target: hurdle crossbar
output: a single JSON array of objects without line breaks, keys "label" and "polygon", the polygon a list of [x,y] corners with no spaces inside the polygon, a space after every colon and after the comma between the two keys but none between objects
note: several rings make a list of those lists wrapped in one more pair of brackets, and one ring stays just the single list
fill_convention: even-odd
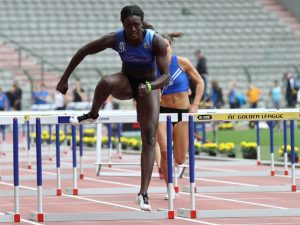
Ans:
[{"label": "hurdle crossbar", "polygon": [[[37,189],[38,206],[38,210],[31,212],[30,217],[32,220],[40,222],[51,221],[66,221],[89,220],[113,220],[140,219],[174,219],[174,209],[170,207],[168,211],[134,212],[124,212],[120,213],[110,212],[84,213],[43,213],[43,202],[42,198],[43,194],[42,187],[42,168],[41,145],[41,124],[60,124],[69,123],[70,116],[66,115],[62,116],[50,116],[46,115],[44,116],[33,116],[29,118],[29,124],[36,124],[36,145]],[[117,123],[126,121],[127,122],[137,122],[137,118],[136,113],[127,113],[127,114],[114,112],[105,116],[101,115],[96,123],[109,123],[113,122]],[[76,158],[76,130],[74,126],[72,126],[73,166],[73,195],[78,195],[77,179]],[[160,121],[167,122],[170,126],[172,119],[172,115],[164,114],[166,115],[160,115]],[[178,121],[177,114],[174,114],[173,117],[177,117],[172,120],[174,121]],[[172,197],[168,200],[173,202]],[[117,217],[116,214],[120,214]]]},{"label": "hurdle crossbar", "polygon": [[[291,122],[290,126],[291,150],[292,158],[291,156],[292,185],[288,187],[292,192],[297,190],[295,174],[295,162],[294,139],[294,120],[300,120],[300,110],[296,109],[282,109],[278,110],[272,109],[263,109],[265,110],[251,109],[241,110],[200,110],[196,113],[186,113],[182,115],[182,121],[189,121],[189,152],[190,156],[189,165],[190,184],[189,188],[190,198],[190,209],[180,208],[177,210],[178,216],[189,218],[209,218],[244,217],[254,217],[277,216],[300,216],[300,209],[250,209],[243,210],[239,209],[231,210],[196,210],[195,203],[195,193],[196,189],[194,185],[195,175],[194,176],[195,168],[193,155],[194,153],[194,134],[193,129],[194,125],[194,121],[198,122],[215,121],[256,121],[265,120],[269,121],[278,120],[290,120]],[[220,192],[221,188],[229,189],[233,192],[232,187],[223,187],[213,190],[213,187],[207,187],[213,191]],[[242,191],[242,187],[235,187],[234,191]],[[251,188],[253,192],[259,187],[255,186],[256,187],[246,187],[247,189]],[[273,136],[272,129],[270,129],[270,133],[271,143]],[[277,186],[277,190],[287,188]],[[273,152],[273,146],[271,146],[271,155]],[[269,125],[272,128],[273,121]],[[270,191],[273,189],[265,187]],[[270,164],[274,167],[274,162]],[[273,171],[274,171],[272,167],[271,176]],[[201,191],[201,187],[200,189],[197,191]]]}]

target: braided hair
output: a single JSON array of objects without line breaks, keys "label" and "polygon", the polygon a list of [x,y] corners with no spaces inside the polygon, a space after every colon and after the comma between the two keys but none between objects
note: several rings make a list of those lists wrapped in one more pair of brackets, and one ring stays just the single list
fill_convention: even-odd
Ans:
[{"label": "braided hair", "polygon": [[171,32],[173,33],[163,34],[162,35],[163,38],[168,40],[171,46],[172,44],[175,40],[184,36],[185,35],[181,32]]},{"label": "braided hair", "polygon": [[145,21],[144,20],[144,13],[142,9],[137,5],[127,5],[129,6],[125,6],[121,11],[121,16],[120,18],[122,23],[124,22],[125,18],[135,15],[140,17],[142,21],[143,25],[143,29],[150,29],[154,30],[154,26],[149,23]]}]

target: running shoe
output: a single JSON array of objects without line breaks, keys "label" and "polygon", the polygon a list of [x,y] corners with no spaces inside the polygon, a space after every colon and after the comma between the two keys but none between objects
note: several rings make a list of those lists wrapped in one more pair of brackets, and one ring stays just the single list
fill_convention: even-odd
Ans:
[{"label": "running shoe", "polygon": [[70,117],[70,122],[71,124],[76,126],[76,125],[88,123],[95,123],[97,120],[99,116],[98,114],[96,117],[92,117],[92,116],[89,111],[89,113],[84,114],[81,116],[74,116]]},{"label": "running shoe", "polygon": [[142,193],[144,194],[139,194],[136,198],[135,203],[141,207],[139,208],[145,211],[151,211],[151,206],[149,204],[149,199],[147,195],[147,193]]},{"label": "running shoe", "polygon": [[[174,190],[171,191],[171,196],[173,200],[175,199],[175,195],[176,195]],[[167,192],[164,196],[164,200],[168,200],[169,198],[169,196]]]}]

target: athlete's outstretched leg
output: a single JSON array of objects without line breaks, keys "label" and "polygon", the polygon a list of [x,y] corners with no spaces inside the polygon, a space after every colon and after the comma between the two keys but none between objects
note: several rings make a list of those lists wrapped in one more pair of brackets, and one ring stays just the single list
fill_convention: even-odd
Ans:
[{"label": "athlete's outstretched leg", "polygon": [[[137,97],[137,108],[138,120],[140,124],[141,130],[142,143],[141,166],[141,178],[140,197],[143,198],[145,205],[141,204],[140,203],[140,207],[145,210],[151,210],[151,208],[148,204],[148,198],[147,193],[152,174],[155,159],[155,155],[156,133],[158,124],[159,116],[159,90],[155,90],[142,97]],[[138,202],[141,203],[141,201]]]},{"label": "athlete's outstretched leg", "polygon": [[77,125],[81,123],[89,122],[93,122],[97,119],[99,110],[108,97],[110,95],[114,95],[112,96],[116,98],[122,100],[131,98],[132,94],[131,87],[127,77],[124,74],[120,73],[115,73],[117,74],[108,75],[103,77],[98,83],[95,89],[94,94],[93,100],[92,107],[90,112],[81,116],[71,118],[70,121],[73,125]]}]

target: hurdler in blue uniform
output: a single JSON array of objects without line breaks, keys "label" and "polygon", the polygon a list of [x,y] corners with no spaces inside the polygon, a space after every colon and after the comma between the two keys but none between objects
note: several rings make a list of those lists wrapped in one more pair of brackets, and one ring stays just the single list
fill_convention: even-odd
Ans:
[{"label": "hurdler in blue uniform", "polygon": [[[153,54],[152,47],[152,43],[155,31],[150,29],[145,29],[145,34],[143,42],[137,46],[132,46],[125,41],[124,29],[119,29],[116,33],[115,38],[116,36],[116,44],[114,50],[118,52],[122,61],[123,65],[123,71],[126,75],[126,70],[130,70],[131,68],[135,68],[139,67],[142,68],[146,68],[149,70],[155,71],[156,67],[155,58]],[[138,85],[147,81],[152,81],[156,79],[154,77],[148,80],[144,78],[133,77],[128,75],[127,77],[131,85],[132,92],[135,99],[138,94]]]},{"label": "hurdler in blue uniform", "polygon": [[[173,138],[174,158],[176,163],[180,165],[180,164],[184,163],[188,147],[188,125],[186,122],[182,122],[182,113],[193,112],[197,112],[200,100],[202,96],[204,88],[204,83],[197,71],[188,59],[183,57],[177,56],[171,54],[171,45],[174,38],[182,36],[182,33],[172,33],[167,35],[163,35],[168,46],[167,50],[168,52],[168,58],[170,65],[170,75],[171,77],[169,83],[161,90],[160,113],[178,113],[178,118],[179,122],[173,124]],[[165,123],[159,123],[157,139],[160,147],[161,159],[160,167],[163,173],[167,185],[168,185],[167,176],[167,156],[166,127]],[[189,101],[189,78],[196,84],[196,92],[194,100],[191,104]],[[160,75],[158,72],[158,78]]]},{"label": "hurdler in blue uniform", "polygon": [[[122,70],[110,75],[104,76],[97,85],[95,89],[92,107],[89,113],[79,116],[71,117],[69,122],[75,125],[85,123],[89,123],[97,121],[99,110],[103,104],[110,95],[119,100],[126,100],[135,97],[137,105],[137,117],[141,127],[142,150],[141,159],[141,183],[140,190],[136,199],[136,202],[142,210],[151,210],[148,200],[147,192],[151,178],[155,157],[156,134],[159,116],[159,90],[168,83],[170,77],[167,56],[167,46],[162,37],[154,32],[152,26],[144,21],[144,14],[141,8],[136,5],[130,5],[123,8],[121,12],[121,21],[124,28],[115,32],[109,33],[98,39],[80,48],[72,58],[61,79],[57,86],[57,90],[64,94],[67,92],[68,86],[67,81],[73,71],[86,56],[98,53],[108,48],[116,50],[120,55],[122,62]],[[162,76],[157,79],[155,63],[162,74]]]}]

